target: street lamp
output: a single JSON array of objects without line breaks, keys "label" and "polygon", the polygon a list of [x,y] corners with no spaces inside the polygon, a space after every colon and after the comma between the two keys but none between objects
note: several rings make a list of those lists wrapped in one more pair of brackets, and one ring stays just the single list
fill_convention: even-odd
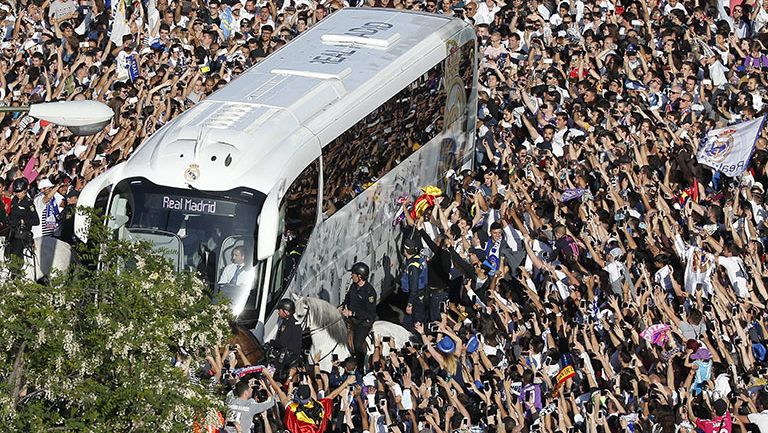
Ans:
[{"label": "street lamp", "polygon": [[102,130],[110,121],[114,114],[112,109],[101,102],[90,100],[79,100],[77,101],[64,101],[34,104],[27,106],[8,106],[0,107],[0,113],[9,113],[24,112],[35,118],[66,127],[75,135],[92,135]]}]

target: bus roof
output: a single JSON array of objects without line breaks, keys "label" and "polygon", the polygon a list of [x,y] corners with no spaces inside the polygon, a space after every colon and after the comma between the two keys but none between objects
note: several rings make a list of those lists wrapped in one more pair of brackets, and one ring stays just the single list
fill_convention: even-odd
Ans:
[{"label": "bus roof", "polygon": [[[302,168],[319,156],[321,145],[334,138],[447,55],[447,40],[471,26],[460,20],[435,15],[384,9],[346,8],[331,15],[171,122],[139,147],[129,161],[117,167],[116,178],[139,176],[161,185],[184,188],[191,183],[195,188],[214,191],[244,186],[268,192],[280,176],[297,175]],[[197,173],[193,182],[189,179],[192,166]],[[425,63],[425,67],[408,68]]]}]

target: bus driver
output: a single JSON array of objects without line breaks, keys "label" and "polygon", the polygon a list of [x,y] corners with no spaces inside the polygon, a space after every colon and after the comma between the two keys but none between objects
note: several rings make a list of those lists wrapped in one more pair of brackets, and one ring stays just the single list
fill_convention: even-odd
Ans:
[{"label": "bus driver", "polygon": [[234,286],[242,286],[250,284],[254,275],[254,271],[252,267],[245,263],[246,252],[244,246],[237,246],[232,251],[231,257],[232,263],[231,263],[225,267],[217,283]]}]

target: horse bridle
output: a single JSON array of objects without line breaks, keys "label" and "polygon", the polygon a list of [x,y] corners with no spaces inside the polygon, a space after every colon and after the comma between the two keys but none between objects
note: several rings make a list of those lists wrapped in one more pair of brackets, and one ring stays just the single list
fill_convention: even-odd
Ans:
[{"label": "horse bridle", "polygon": [[[305,305],[305,315],[300,324],[300,326],[302,329],[302,337],[309,337],[329,328],[330,327],[335,325],[345,318],[342,316],[335,320],[323,326],[313,329],[305,329],[308,328],[310,314],[310,310],[308,305]],[[334,353],[334,352],[339,345],[338,341],[331,350],[317,361],[318,363]]]},{"label": "horse bridle", "polygon": [[[313,329],[307,329],[301,333],[304,336],[311,336],[319,332],[327,329],[336,324],[344,319],[342,315],[341,317],[331,322],[326,325]],[[309,324],[310,312],[309,306],[305,306],[305,315],[300,324],[303,331]]]}]

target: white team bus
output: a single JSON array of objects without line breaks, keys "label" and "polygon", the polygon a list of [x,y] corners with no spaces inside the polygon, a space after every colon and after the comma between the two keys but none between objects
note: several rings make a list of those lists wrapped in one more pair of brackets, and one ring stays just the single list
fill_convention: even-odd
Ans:
[{"label": "white team bus", "polygon": [[[348,269],[359,260],[371,265],[371,282],[384,296],[392,290],[397,273],[400,230],[393,223],[399,196],[415,193],[424,185],[442,185],[445,172],[471,164],[474,147],[477,89],[476,36],[471,26],[458,19],[395,10],[350,8],[339,10],[156,132],[125,161],[92,180],[81,193],[79,204],[101,209],[118,239],[147,240],[167,254],[180,270],[199,271],[214,292],[222,292],[232,300],[234,313],[245,319],[257,319],[270,335],[277,317],[272,308],[287,292],[318,297],[339,304],[349,284]],[[76,226],[77,234],[87,233],[87,220],[78,214]],[[232,260],[245,253],[244,269],[236,271]]]}]

